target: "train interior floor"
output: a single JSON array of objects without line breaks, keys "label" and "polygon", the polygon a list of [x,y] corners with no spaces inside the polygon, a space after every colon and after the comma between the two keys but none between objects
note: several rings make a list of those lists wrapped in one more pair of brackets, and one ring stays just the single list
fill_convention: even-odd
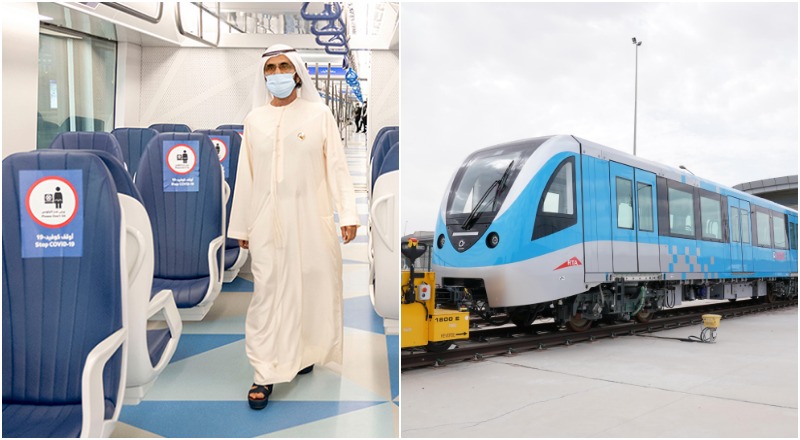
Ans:
[{"label": "train interior floor", "polygon": [[429,367],[402,372],[403,420],[402,437],[798,437],[798,307],[791,308],[722,320],[715,343],[688,343],[659,337],[685,338],[691,335],[699,336],[703,324],[654,333],[652,337],[629,336],[489,358],[476,362],[467,361],[436,368]]},{"label": "train interior floor", "polygon": [[397,437],[399,432],[398,359],[398,336],[384,334],[383,320],[374,312],[368,292],[366,161],[365,134],[353,133],[351,126],[346,153],[356,189],[361,225],[353,242],[342,247],[344,270],[344,361],[340,371],[317,365],[311,374],[296,377],[291,383],[276,385],[267,408],[262,411],[250,410],[247,401],[247,392],[253,380],[253,372],[245,353],[244,331],[246,310],[253,290],[252,277],[248,274],[241,275],[231,283],[226,284],[208,315],[200,322],[185,322],[178,348],[172,360],[139,405],[123,406],[118,425],[111,437]]}]

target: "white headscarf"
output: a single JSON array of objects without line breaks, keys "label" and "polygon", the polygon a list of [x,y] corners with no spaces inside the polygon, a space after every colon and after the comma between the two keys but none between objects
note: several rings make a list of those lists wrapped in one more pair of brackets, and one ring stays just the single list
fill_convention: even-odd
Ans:
[{"label": "white headscarf", "polygon": [[[259,64],[254,88],[252,108],[259,107],[270,103],[273,97],[266,86],[264,71],[265,65],[268,59],[281,54],[287,56],[294,66],[297,74],[301,77],[302,85],[298,94],[298,99],[303,99],[315,103],[323,103],[303,61],[294,48],[284,44],[274,44],[266,49]],[[263,101],[260,97],[264,97]]]}]

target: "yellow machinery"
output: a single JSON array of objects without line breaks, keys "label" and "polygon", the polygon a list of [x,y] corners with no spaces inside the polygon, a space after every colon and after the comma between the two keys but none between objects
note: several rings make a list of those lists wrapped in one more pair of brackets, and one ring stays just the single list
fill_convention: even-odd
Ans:
[{"label": "yellow machinery", "polygon": [[[442,343],[448,341],[469,338],[469,312],[442,308],[436,308],[435,272],[414,272],[414,261],[426,252],[427,246],[423,243],[418,243],[417,239],[412,238],[401,246],[401,252],[409,261],[410,271],[403,271],[401,279],[401,348],[418,347],[425,347],[432,343]],[[409,281],[413,278],[413,284]]]}]

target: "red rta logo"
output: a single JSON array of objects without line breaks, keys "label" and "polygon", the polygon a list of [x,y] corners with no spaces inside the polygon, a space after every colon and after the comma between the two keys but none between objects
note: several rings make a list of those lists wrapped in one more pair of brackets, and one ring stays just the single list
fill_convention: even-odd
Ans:
[{"label": "red rta logo", "polygon": [[582,265],[581,261],[576,257],[572,257],[572,258],[566,261],[556,268],[553,270],[559,270],[568,267],[578,266]]}]

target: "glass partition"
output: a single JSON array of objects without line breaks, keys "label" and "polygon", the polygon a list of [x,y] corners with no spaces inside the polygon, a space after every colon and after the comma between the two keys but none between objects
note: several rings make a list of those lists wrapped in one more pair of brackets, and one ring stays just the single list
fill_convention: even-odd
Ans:
[{"label": "glass partition", "polygon": [[73,31],[69,32],[42,27],[39,48],[39,57],[37,149],[47,148],[58,133],[69,131],[111,131],[114,127],[114,115],[116,72],[116,43]]}]

